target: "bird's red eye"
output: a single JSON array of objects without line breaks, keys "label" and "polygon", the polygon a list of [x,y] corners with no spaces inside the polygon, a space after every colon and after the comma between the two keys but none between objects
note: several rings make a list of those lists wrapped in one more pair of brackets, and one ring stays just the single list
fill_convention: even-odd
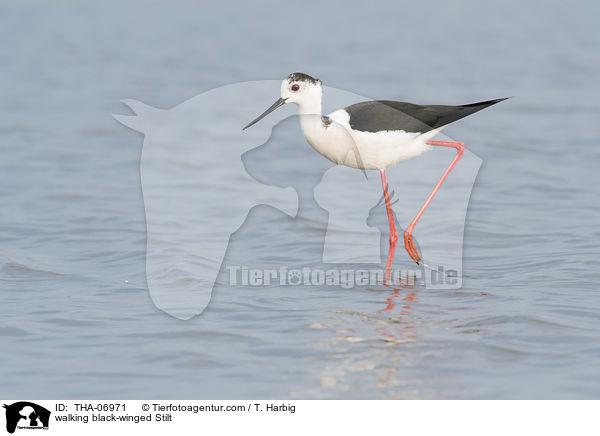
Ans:
[{"label": "bird's red eye", "polygon": [[297,84],[293,84],[295,85],[292,85],[291,90],[295,92],[299,90],[300,88],[301,87]]}]

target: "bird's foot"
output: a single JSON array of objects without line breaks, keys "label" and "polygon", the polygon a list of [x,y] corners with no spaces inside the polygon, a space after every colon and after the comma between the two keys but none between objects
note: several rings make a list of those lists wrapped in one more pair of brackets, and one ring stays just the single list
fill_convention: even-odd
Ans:
[{"label": "bird's foot", "polygon": [[421,259],[419,254],[414,244],[414,240],[411,232],[405,231],[404,234],[404,238],[405,248],[411,258],[418,264],[419,264]]}]

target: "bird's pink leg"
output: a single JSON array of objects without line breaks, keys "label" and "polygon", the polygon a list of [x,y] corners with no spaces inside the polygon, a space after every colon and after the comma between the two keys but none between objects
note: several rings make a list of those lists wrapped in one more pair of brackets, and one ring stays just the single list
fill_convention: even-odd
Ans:
[{"label": "bird's pink leg", "polygon": [[380,170],[383,190],[386,206],[390,230],[390,235],[389,239],[390,247],[388,252],[388,256],[386,264],[386,281],[391,281],[391,268],[397,242],[398,238],[393,212],[391,207],[391,203],[385,169]]},{"label": "bird's pink leg", "polygon": [[404,233],[405,248],[412,259],[419,265],[420,260],[420,256],[414,245],[412,234],[415,226],[437,192],[452,170],[464,154],[465,147],[464,143],[460,142],[450,141],[430,140],[426,144],[437,146],[451,147],[456,149],[457,152],[454,158],[436,185],[419,211]]}]

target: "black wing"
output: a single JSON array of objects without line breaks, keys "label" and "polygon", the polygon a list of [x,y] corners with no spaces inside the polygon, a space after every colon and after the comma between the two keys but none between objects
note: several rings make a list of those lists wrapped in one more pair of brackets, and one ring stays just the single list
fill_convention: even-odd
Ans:
[{"label": "black wing", "polygon": [[432,105],[418,105],[404,102],[388,101],[370,101],[358,103],[344,108],[350,115],[350,125],[354,130],[370,132],[376,132],[390,130],[403,130],[409,132],[418,132],[423,133],[446,125],[506,99],[502,98],[481,102],[456,106]]}]

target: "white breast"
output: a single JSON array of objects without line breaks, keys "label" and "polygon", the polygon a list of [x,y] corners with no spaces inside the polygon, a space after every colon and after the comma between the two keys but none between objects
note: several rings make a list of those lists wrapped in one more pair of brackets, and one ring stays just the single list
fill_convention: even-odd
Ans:
[{"label": "white breast", "polygon": [[425,143],[438,133],[441,128],[430,131],[424,134],[401,131],[364,132],[351,129],[349,122],[349,114],[342,109],[329,114],[331,122],[326,128],[319,115],[318,119],[313,116],[301,117],[302,128],[305,136],[310,145],[317,151],[335,163],[359,169],[383,169],[405,160],[418,156],[431,148]]}]

